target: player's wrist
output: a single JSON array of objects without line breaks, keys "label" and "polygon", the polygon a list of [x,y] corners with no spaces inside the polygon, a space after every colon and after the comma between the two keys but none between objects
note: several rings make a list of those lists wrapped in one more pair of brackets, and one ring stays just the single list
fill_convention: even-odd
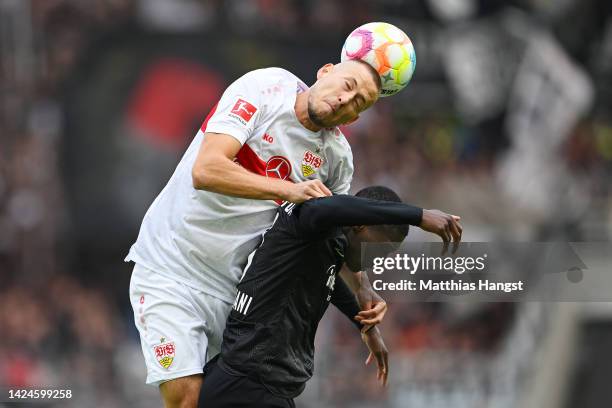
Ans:
[{"label": "player's wrist", "polygon": [[375,334],[378,329],[376,324],[370,324],[366,325],[362,325],[362,327],[360,330],[361,335],[364,336],[370,336]]},{"label": "player's wrist", "polygon": [[284,180],[274,179],[272,182],[272,193],[275,197],[275,199],[284,201],[293,202],[293,198],[295,197],[294,191],[295,187],[293,183]]},{"label": "player's wrist", "polygon": [[417,221],[416,225],[419,226],[423,223],[423,220],[424,214],[426,210],[422,208],[416,207],[417,209],[418,214],[417,217]]},{"label": "player's wrist", "polygon": [[260,199],[282,201],[290,201],[289,199],[293,183],[284,180],[273,178],[267,178],[264,176],[256,176],[263,178],[258,180],[256,184],[252,184],[252,188],[257,190],[260,197]]},{"label": "player's wrist", "polygon": [[422,209],[422,213],[421,217],[422,221],[424,221],[430,218],[431,218],[432,215],[434,210],[430,209]]},{"label": "player's wrist", "polygon": [[372,289],[367,273],[364,271],[359,271],[358,274],[356,281],[359,283],[359,288],[362,289]]}]

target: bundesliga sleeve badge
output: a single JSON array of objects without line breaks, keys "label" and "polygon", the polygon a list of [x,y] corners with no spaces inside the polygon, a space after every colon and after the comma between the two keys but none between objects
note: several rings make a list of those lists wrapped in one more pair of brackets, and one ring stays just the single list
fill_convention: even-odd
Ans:
[{"label": "bundesliga sleeve badge", "polygon": [[258,109],[252,104],[242,98],[238,98],[236,102],[230,112],[228,116],[235,118],[241,123],[246,126],[247,124],[255,114]]},{"label": "bundesliga sleeve badge", "polygon": [[166,342],[164,336],[160,340],[160,344],[153,347],[154,353],[156,358],[159,363],[163,368],[168,369],[172,363],[174,359],[175,355],[175,342]]}]

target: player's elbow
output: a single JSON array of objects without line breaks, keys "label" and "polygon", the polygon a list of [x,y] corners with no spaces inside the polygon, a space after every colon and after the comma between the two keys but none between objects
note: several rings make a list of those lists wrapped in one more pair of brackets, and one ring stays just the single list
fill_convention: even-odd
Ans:
[{"label": "player's elbow", "polygon": [[209,190],[214,188],[214,178],[211,176],[215,173],[210,168],[210,166],[205,163],[195,163],[192,169],[192,183],[194,188],[198,190]]},{"label": "player's elbow", "polygon": [[201,190],[205,188],[205,178],[202,172],[194,166],[192,169],[192,184],[194,189]]},{"label": "player's elbow", "polygon": [[197,158],[192,169],[192,184],[195,189],[216,192],[223,190],[227,184],[227,179],[230,178],[234,165],[232,160],[220,154],[208,154]]}]

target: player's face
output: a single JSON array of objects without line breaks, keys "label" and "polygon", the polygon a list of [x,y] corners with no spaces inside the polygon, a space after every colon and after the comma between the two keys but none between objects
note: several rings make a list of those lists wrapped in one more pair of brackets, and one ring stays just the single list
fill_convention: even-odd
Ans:
[{"label": "player's face", "polygon": [[[387,231],[376,228],[368,227],[367,226],[359,231],[360,238],[360,242],[372,243],[376,243],[380,244],[385,243],[395,243],[403,241],[405,237],[397,236],[390,235]],[[388,247],[391,248],[391,246]]]},{"label": "player's face", "polygon": [[317,74],[317,82],[311,87],[308,102],[308,113],[311,121],[316,125],[322,127],[332,127],[353,122],[358,118],[360,113],[367,109],[375,103],[379,96],[379,88],[371,68],[364,63],[353,61],[348,61],[335,65],[327,64],[320,69]]},{"label": "player's face", "polygon": [[397,250],[400,246],[400,242],[404,240],[405,236],[393,236],[382,230],[377,228],[373,228],[365,226],[360,226],[358,227],[350,227],[350,229],[344,231],[348,241],[348,246],[345,253],[345,262],[351,270],[355,271],[359,270],[361,263],[361,249],[363,243],[370,243],[385,244],[384,248],[387,253],[390,253]]}]

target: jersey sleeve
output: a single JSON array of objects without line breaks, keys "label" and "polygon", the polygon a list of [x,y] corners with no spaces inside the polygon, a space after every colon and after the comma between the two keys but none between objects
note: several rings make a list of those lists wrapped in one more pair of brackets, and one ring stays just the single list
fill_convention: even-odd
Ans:
[{"label": "jersey sleeve", "polygon": [[235,81],[226,89],[218,103],[214,112],[206,125],[205,132],[221,133],[230,135],[235,138],[243,145],[253,133],[262,115],[262,95],[258,78],[259,73],[252,71],[239,78]]},{"label": "jersey sleeve", "polygon": [[420,225],[422,218],[422,208],[402,203],[375,200],[347,195],[335,195],[335,196],[311,199],[303,203],[298,208],[298,223],[300,232],[304,234],[320,233],[335,227],[366,225],[399,225],[403,224]]}]

